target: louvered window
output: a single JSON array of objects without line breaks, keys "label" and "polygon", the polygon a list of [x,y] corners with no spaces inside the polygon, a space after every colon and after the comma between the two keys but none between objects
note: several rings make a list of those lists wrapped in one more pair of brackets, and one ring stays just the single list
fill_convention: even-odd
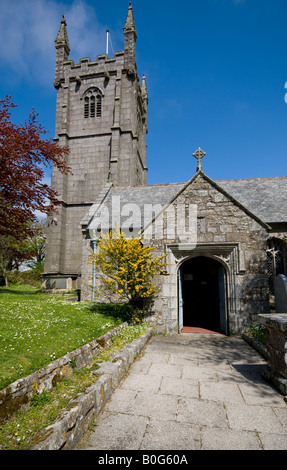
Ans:
[{"label": "louvered window", "polygon": [[95,97],[94,95],[86,96],[84,100],[84,118],[88,118],[101,117],[102,113],[102,98],[100,94],[99,94]]},{"label": "louvered window", "polygon": [[89,101],[90,101],[89,97],[85,97],[84,106],[84,116],[85,118],[89,118]]},{"label": "louvered window", "polygon": [[96,97],[92,96],[90,98],[90,117],[95,117],[95,98]]},{"label": "louvered window", "polygon": [[102,97],[99,95],[97,95],[96,100],[97,100],[96,103],[97,107],[96,105],[96,113],[97,117],[101,117],[102,113]]}]

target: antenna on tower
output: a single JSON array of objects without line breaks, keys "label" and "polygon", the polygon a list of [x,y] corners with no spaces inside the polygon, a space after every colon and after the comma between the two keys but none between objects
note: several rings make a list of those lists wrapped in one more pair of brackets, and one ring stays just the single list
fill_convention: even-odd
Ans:
[{"label": "antenna on tower", "polygon": [[106,53],[108,57],[109,47],[109,30],[106,30],[106,35],[107,33],[106,40]]},{"label": "antenna on tower", "polygon": [[114,55],[114,51],[111,39],[109,30],[106,30],[106,55],[108,56],[109,50],[109,46],[110,44],[113,53]]}]

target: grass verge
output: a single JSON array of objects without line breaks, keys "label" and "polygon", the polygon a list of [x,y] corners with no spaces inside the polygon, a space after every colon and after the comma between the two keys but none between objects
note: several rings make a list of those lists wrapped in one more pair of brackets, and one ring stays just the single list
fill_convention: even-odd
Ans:
[{"label": "grass verge", "polygon": [[46,427],[50,425],[56,420],[57,416],[69,402],[73,398],[83,391],[98,379],[94,373],[101,362],[110,360],[113,354],[121,349],[146,331],[149,325],[146,322],[134,325],[132,324],[123,329],[113,338],[111,346],[100,353],[88,367],[75,371],[72,377],[68,379],[63,379],[55,388],[50,391],[46,391],[39,395],[35,395],[32,400],[31,406],[27,412],[19,412],[14,418],[0,426],[0,450],[27,450],[31,449],[33,436]]},{"label": "grass verge", "polygon": [[109,315],[108,311],[100,312],[90,304],[67,300],[67,296],[53,295],[44,294],[39,291],[28,286],[16,286],[9,288],[0,288],[0,390],[4,388],[19,378],[26,376],[55,360],[91,341],[123,322],[121,316]]}]

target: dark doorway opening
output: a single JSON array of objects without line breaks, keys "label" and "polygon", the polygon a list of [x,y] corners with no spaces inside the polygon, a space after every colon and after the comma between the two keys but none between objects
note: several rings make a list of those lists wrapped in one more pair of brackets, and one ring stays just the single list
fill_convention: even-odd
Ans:
[{"label": "dark doorway opening", "polygon": [[183,327],[193,327],[200,328],[220,333],[228,334],[227,321],[226,282],[226,272],[224,266],[219,262],[211,258],[201,256],[187,260],[181,267],[179,279],[180,285],[179,284],[180,326],[180,332]]}]

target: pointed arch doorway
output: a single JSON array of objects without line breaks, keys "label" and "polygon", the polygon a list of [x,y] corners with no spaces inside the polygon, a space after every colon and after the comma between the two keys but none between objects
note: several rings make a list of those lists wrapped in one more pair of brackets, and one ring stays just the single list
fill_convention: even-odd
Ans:
[{"label": "pointed arch doorway", "polygon": [[179,270],[179,331],[197,328],[228,335],[227,297],[226,288],[226,271],[223,265],[215,259],[204,256],[199,256],[187,260],[182,264]]}]

